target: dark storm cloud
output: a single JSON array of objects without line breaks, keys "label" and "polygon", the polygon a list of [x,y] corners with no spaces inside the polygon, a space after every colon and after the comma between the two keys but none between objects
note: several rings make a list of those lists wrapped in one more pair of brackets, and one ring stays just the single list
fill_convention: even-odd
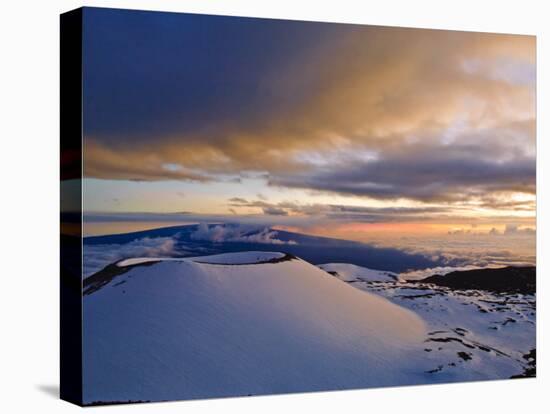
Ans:
[{"label": "dark storm cloud", "polygon": [[275,175],[270,178],[270,184],[274,186],[292,187],[383,199],[407,198],[425,201],[450,201],[463,200],[470,196],[478,196],[493,191],[534,193],[536,167],[533,159],[525,158],[506,163],[470,158],[438,158],[433,154],[427,153],[348,164],[302,174],[282,175]]},{"label": "dark storm cloud", "polygon": [[[94,178],[143,181],[186,180],[203,182],[237,180],[250,174],[266,174],[271,185],[383,199],[406,198],[423,201],[465,201],[492,193],[535,193],[535,46],[534,37],[225,17],[112,10],[87,8],[84,14],[84,92],[85,176]],[[278,212],[266,204],[266,214]],[[363,152],[373,156],[361,159]]]},{"label": "dark storm cloud", "polygon": [[271,215],[286,216],[290,214],[302,216],[318,217],[322,217],[326,219],[337,220],[376,223],[374,222],[391,222],[409,219],[421,220],[428,219],[428,215],[432,218],[455,211],[445,207],[370,207],[330,204],[302,204],[295,202],[288,202],[271,203],[261,200],[248,200],[240,198],[233,198],[229,200],[229,206],[237,207],[260,208],[265,215]]},{"label": "dark storm cloud", "polygon": [[199,131],[208,131],[213,123],[217,125],[251,123],[262,114],[282,110],[288,111],[301,101],[304,90],[295,89],[291,95],[266,80],[275,78],[290,64],[321,45],[330,42],[330,37],[346,35],[354,30],[354,26],[334,25],[320,25],[315,23],[171,13],[158,13],[109,9],[86,8],[84,14],[84,68],[85,133],[103,143],[120,148],[130,144],[151,144],[150,140],[168,136],[175,133],[179,135]]}]

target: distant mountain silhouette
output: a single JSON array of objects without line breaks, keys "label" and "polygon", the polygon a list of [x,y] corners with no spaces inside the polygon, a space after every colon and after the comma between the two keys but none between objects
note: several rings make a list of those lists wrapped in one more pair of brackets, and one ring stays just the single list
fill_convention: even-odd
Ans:
[{"label": "distant mountain silhouette", "polygon": [[[435,259],[423,254],[411,253],[395,248],[376,247],[365,243],[303,234],[271,229],[267,227],[260,226],[256,229],[243,231],[242,236],[250,236],[267,230],[276,232],[276,239],[281,240],[282,244],[261,243],[250,241],[215,241],[198,239],[192,235],[199,229],[199,225],[182,225],[128,233],[103,236],[84,237],[84,245],[113,244],[125,244],[141,238],[172,237],[176,240],[176,254],[179,249],[187,255],[206,255],[244,251],[271,251],[275,250],[300,257],[313,264],[321,264],[329,262],[342,262],[370,268],[394,272],[402,272],[413,269],[422,269],[454,264]],[[221,225],[227,227],[235,227],[239,224],[228,223]]]}]

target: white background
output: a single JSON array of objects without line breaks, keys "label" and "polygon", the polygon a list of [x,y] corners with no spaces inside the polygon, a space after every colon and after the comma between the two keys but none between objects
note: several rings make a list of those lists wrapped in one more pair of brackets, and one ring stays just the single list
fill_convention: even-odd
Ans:
[{"label": "white background", "polygon": [[[3,1],[0,16],[0,167],[1,171],[0,284],[0,410],[5,413],[24,412],[73,412],[80,409],[58,399],[58,267],[59,151],[58,84],[58,14],[84,4],[77,1],[26,1]],[[278,396],[88,408],[87,411],[145,412],[208,412],[221,411],[240,414],[262,412],[390,412],[399,411],[448,414],[469,412],[516,413],[548,412],[550,385],[547,360],[548,314],[546,273],[549,267],[548,254],[548,183],[549,146],[548,141],[550,12],[544,9],[546,1],[433,0],[334,1],[330,2],[288,0],[166,1],[90,1],[84,5],[224,14],[372,24],[533,34],[537,34],[538,64],[538,213],[538,375],[537,379]]]}]

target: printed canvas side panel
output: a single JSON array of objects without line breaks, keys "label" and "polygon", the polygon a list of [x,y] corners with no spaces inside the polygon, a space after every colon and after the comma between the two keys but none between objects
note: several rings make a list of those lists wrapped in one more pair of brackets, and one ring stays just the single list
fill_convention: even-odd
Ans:
[{"label": "printed canvas side panel", "polygon": [[81,83],[82,73],[82,8],[61,14],[60,21],[60,174],[61,179],[60,188],[61,223],[60,230],[60,394],[61,399],[80,405],[82,404],[82,235],[82,91]]}]

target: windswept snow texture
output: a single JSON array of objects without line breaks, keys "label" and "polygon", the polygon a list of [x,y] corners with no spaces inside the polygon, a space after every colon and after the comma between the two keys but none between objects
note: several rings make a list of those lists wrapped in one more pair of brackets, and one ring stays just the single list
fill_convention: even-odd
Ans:
[{"label": "windswept snow texture", "polygon": [[430,375],[425,382],[432,383],[477,380],[503,379],[521,375],[527,372],[534,374],[534,350],[536,346],[536,297],[532,294],[519,294],[493,293],[482,290],[461,290],[425,283],[388,280],[385,272],[355,267],[345,264],[326,264],[320,266],[337,278],[360,290],[376,294],[386,298],[394,303],[409,309],[421,317],[427,324],[429,331],[424,340],[422,355],[418,355],[423,371]]},{"label": "windswept snow texture", "polygon": [[251,252],[230,253],[190,258],[190,260],[198,263],[219,264],[231,264],[235,265],[258,264],[281,261],[285,258],[290,258],[295,257],[278,252],[251,251]]},{"label": "windswept snow texture", "polygon": [[394,281],[398,280],[398,274],[392,272],[369,269],[351,264],[341,263],[332,263],[330,264],[320,265],[319,267],[329,273],[335,275],[337,275],[340,280],[350,283],[354,283],[358,281],[368,282],[369,281]]},{"label": "windswept snow texture", "polygon": [[258,264],[282,260],[286,255],[284,253],[274,252],[242,252],[238,253],[234,253],[214,255],[204,257],[182,258],[155,258],[151,257],[126,259],[116,263],[117,266],[123,268],[128,266],[132,266],[140,264],[161,261],[176,261],[191,260],[198,263],[213,264],[226,264],[231,265]]},{"label": "windswept snow texture", "polygon": [[250,252],[186,259],[140,263],[112,272],[112,279],[84,298],[84,400],[86,404],[126,401],[151,401],[347,389],[425,383],[429,376],[418,366],[427,332],[424,322],[414,313],[396,305],[377,295],[355,289],[315,266],[287,254],[260,252]]}]

